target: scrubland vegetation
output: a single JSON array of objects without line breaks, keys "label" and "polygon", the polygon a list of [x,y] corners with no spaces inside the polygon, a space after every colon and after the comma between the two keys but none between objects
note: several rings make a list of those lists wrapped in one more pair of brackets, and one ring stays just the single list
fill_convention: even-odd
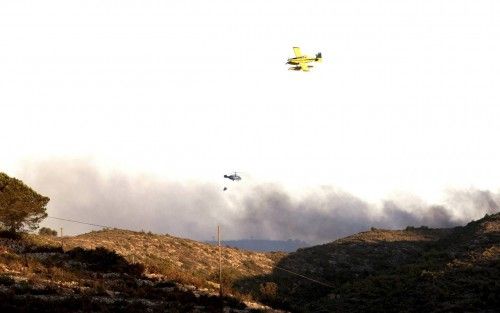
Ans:
[{"label": "scrubland vegetation", "polygon": [[[216,283],[209,280],[209,275],[202,275],[193,270],[176,271],[166,259],[162,261],[152,250],[133,263],[122,255],[102,246],[89,249],[79,246],[71,247],[71,238],[64,238],[63,247],[60,240],[49,237],[34,235],[24,235],[17,239],[0,238],[0,297],[2,310],[39,312],[68,311],[111,311],[196,312],[219,312],[221,304]],[[239,294],[231,295],[227,289],[223,304],[231,312],[246,312],[264,310],[263,306],[251,303],[246,304],[242,301],[251,299]],[[112,233],[115,231],[103,231],[101,235]],[[152,236],[145,234],[137,233],[138,236]],[[122,242],[126,242],[126,237],[122,237]],[[89,235],[95,239],[95,234]]]},{"label": "scrubland vegetation", "polygon": [[500,213],[472,222],[465,226],[448,229],[435,229],[410,227],[405,230],[395,231],[374,229],[332,242],[327,244],[300,250],[280,260],[277,266],[294,270],[332,285],[333,288],[322,286],[310,281],[301,280],[281,270],[274,270],[273,274],[251,279],[275,282],[278,287],[274,300],[266,302],[297,312],[496,312],[500,306],[500,226]]},{"label": "scrubland vegetation", "polygon": [[[302,249],[294,253],[258,253],[223,247],[223,282],[226,308],[235,312],[272,309],[259,306],[256,302],[294,312],[416,312],[425,311],[456,312],[460,311],[493,312],[499,307],[500,281],[500,214],[495,214],[461,227],[449,229],[410,228],[398,231],[374,229],[323,245]],[[49,307],[67,311],[90,310],[97,311],[120,310],[124,311],[217,312],[220,308],[218,297],[218,247],[186,239],[169,236],[119,230],[104,230],[73,237],[59,237],[23,234],[18,238],[0,238],[0,295],[3,308],[11,310],[44,310]],[[276,267],[288,269],[332,286],[328,287],[280,270]]]},{"label": "scrubland vegetation", "polygon": [[216,246],[173,236],[113,229],[106,229],[72,237],[57,237],[57,231],[41,228],[38,235],[24,231],[35,229],[39,221],[46,215],[45,206],[49,200],[17,180],[0,173],[0,277],[0,312],[89,312],[220,312],[222,307],[227,312],[280,312],[279,309],[296,312],[498,312],[500,303],[500,213],[484,217],[465,226],[448,229],[431,229],[427,227],[408,227],[404,230],[384,230],[376,228],[322,245],[300,249],[293,253],[271,253],[253,252],[227,247],[222,248],[222,280],[223,300],[219,296],[219,251]]}]

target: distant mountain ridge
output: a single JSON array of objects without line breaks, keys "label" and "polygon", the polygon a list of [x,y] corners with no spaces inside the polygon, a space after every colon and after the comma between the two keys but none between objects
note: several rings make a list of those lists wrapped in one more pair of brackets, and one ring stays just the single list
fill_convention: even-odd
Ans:
[{"label": "distant mountain ridge", "polygon": [[[306,247],[310,245],[303,241],[299,240],[276,240],[254,239],[243,239],[239,240],[229,240],[221,241],[221,244],[225,246],[230,247],[252,251],[267,252],[279,251],[282,252],[294,252],[299,249]],[[216,245],[218,243],[215,241],[207,241],[205,242],[212,245]]]}]

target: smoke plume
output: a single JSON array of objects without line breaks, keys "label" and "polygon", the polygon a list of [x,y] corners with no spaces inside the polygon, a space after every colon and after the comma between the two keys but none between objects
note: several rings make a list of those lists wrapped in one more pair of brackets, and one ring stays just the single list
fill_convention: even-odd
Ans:
[{"label": "smoke plume", "polygon": [[[385,200],[380,204],[368,203],[353,195],[333,187],[322,187],[299,198],[278,184],[254,184],[239,188],[234,192],[222,192],[222,186],[212,183],[186,183],[162,180],[153,177],[127,175],[123,173],[104,174],[88,161],[54,160],[27,164],[22,172],[17,176],[42,194],[51,197],[48,209],[49,216],[58,217],[127,229],[151,231],[202,240],[212,239],[217,225],[221,225],[225,239],[237,239],[248,238],[282,240],[297,239],[312,243],[326,242],[374,227],[381,228],[398,229],[410,226],[448,227],[462,225],[487,213],[499,212],[500,194],[474,189],[448,191],[445,203],[438,205],[431,205],[416,197]],[[63,226],[65,234],[76,234],[99,228],[48,218],[43,225],[58,229]]]}]

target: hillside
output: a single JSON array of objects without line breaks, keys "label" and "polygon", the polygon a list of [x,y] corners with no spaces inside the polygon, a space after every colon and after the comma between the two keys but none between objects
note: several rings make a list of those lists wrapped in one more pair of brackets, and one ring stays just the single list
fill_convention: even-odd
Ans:
[{"label": "hillside", "polygon": [[[333,286],[326,287],[304,279],[300,280],[280,270],[275,270],[273,274],[253,278],[253,282],[274,281],[279,288],[271,302],[298,312],[439,312],[496,312],[500,305],[500,222],[500,214],[495,214],[461,227],[450,229],[409,228],[397,231],[373,229],[323,245],[298,250],[279,261],[276,266],[299,272]],[[242,280],[241,284],[248,284],[248,280]]]},{"label": "hillside", "polygon": [[[74,237],[63,237],[64,250],[80,247],[86,249],[93,249],[97,247],[103,247],[122,256],[129,262],[144,264],[147,272],[161,274],[190,283],[206,284],[206,280],[215,282],[217,280],[219,256],[218,247],[212,245],[168,235],[159,235],[148,233],[113,229],[92,232]],[[275,262],[285,254],[281,253],[259,253],[240,250],[234,248],[222,247],[222,254],[226,265],[224,269],[225,274],[234,278],[258,275],[264,273],[270,273]],[[46,242],[52,244],[60,244],[60,239],[47,237]]]},{"label": "hillside", "polygon": [[[224,306],[227,312],[249,312],[254,311],[277,312],[273,307],[295,312],[495,312],[500,305],[500,214],[494,214],[460,227],[450,229],[408,228],[404,230],[373,229],[322,245],[301,249],[294,253],[258,253],[223,247]],[[165,235],[111,229],[62,238],[25,234],[21,239],[0,239],[0,311],[81,311],[220,312],[220,302],[218,298],[218,248],[213,245]],[[286,271],[291,271],[303,276],[294,275]],[[260,302],[266,303],[268,307],[261,306]]]},{"label": "hillside", "polygon": [[[35,311],[120,311],[219,312],[220,304],[218,296],[218,252],[217,247],[178,237],[120,230],[104,230],[73,237],[62,238],[28,235],[20,239],[0,239],[0,308],[4,310]],[[225,267],[223,273],[225,280],[224,289],[226,296],[223,302],[228,312],[245,312],[263,310],[275,312],[251,300],[250,296],[235,293],[230,289],[232,280],[271,272],[273,264],[284,255],[247,252],[223,247]]]}]

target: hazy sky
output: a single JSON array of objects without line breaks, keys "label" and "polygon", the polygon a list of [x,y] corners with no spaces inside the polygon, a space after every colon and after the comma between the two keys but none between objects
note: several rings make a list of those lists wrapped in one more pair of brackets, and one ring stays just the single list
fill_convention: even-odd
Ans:
[{"label": "hazy sky", "polygon": [[[500,2],[475,0],[313,1],[110,1],[17,1],[0,1],[0,170],[14,175],[21,174],[26,163],[57,158],[90,160],[103,171],[145,174],[172,181],[222,183],[222,174],[238,169],[255,182],[274,182],[297,189],[326,185],[336,186],[369,201],[375,201],[397,192],[408,192],[433,201],[448,187],[470,187],[497,190],[500,173],[498,136],[500,132]],[[300,46],[305,54],[322,52],[324,60],[308,73],[287,71],[286,59],[293,56],[292,46]]]}]

